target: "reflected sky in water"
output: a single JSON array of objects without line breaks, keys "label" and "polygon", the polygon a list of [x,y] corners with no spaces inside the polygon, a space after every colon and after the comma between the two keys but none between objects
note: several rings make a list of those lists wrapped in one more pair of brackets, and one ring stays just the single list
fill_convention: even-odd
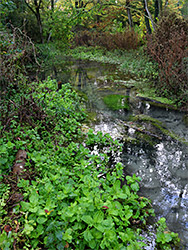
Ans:
[{"label": "reflected sky in water", "polygon": [[[181,237],[186,245],[186,249],[188,249],[188,146],[169,137],[165,137],[153,146],[148,145],[144,143],[137,144],[125,143],[123,152],[121,156],[121,160],[125,167],[125,173],[130,174],[135,173],[142,178],[140,193],[152,200],[152,203],[158,217],[164,216],[170,229],[179,233]],[[167,127],[169,131],[173,132],[188,142],[188,129],[183,122],[183,114],[179,112],[151,106],[146,101],[146,103],[136,98],[134,89],[131,88],[127,89],[119,87],[114,89],[112,84],[105,79],[105,74],[109,74],[106,68],[101,65],[92,63],[84,64],[79,62],[77,72],[74,76],[74,85],[86,94],[88,98],[87,108],[91,112],[96,111],[96,120],[92,125],[95,131],[101,131],[104,133],[108,133],[114,138],[118,138],[122,140],[126,136],[134,136],[135,128],[126,128],[121,124],[129,122],[129,115],[146,114],[162,122]],[[113,111],[106,107],[103,101],[103,96],[107,94],[122,94],[129,95],[129,103],[131,108],[129,111],[121,109],[122,110]],[[127,78],[121,80],[128,82],[132,80]],[[110,71],[115,70],[110,68]]]}]

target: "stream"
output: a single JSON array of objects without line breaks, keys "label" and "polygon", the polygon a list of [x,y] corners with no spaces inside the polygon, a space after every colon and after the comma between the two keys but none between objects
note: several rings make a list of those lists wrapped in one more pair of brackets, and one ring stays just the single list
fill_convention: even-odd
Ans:
[{"label": "stream", "polygon": [[[188,142],[188,123],[184,122],[185,114],[171,109],[154,105],[148,101],[137,98],[134,83],[143,80],[135,79],[131,79],[130,76],[124,75],[118,71],[114,65],[105,65],[94,62],[78,61],[71,66],[71,77],[73,86],[87,98],[87,109],[92,118],[92,122],[91,126],[96,132],[101,131],[104,133],[108,133],[114,138],[124,142],[123,151],[119,159],[125,167],[126,174],[131,175],[134,173],[142,178],[140,185],[140,194],[150,199],[152,202],[157,218],[165,217],[170,230],[178,233],[183,242],[185,249],[188,249],[188,144],[183,142]],[[151,117],[163,124],[170,133],[164,136],[159,135],[155,132],[155,143],[148,143],[140,140],[140,143],[133,143],[137,129],[130,121],[131,116],[136,117]],[[148,128],[151,124],[149,124],[142,134],[154,136]],[[146,124],[142,122],[142,127]],[[172,136],[171,133],[176,136]]]}]

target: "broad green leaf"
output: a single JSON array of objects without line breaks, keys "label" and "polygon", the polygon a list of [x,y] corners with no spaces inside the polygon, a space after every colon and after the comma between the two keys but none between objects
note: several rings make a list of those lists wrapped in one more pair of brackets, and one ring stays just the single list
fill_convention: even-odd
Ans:
[{"label": "broad green leaf", "polygon": [[45,187],[44,187],[47,192],[50,193],[53,189],[53,185],[49,182],[48,181],[45,185]]},{"label": "broad green leaf", "polygon": [[113,186],[116,192],[118,192],[120,190],[120,186],[121,184],[120,180],[116,180],[116,181]]},{"label": "broad green leaf", "polygon": [[89,241],[89,247],[92,249],[96,249],[96,240],[95,239],[91,239],[93,240]]},{"label": "broad green leaf", "polygon": [[40,224],[39,224],[36,229],[36,230],[39,236],[40,235],[44,233],[44,227]]},{"label": "broad green leaf", "polygon": [[55,238],[53,234],[51,233],[50,233],[47,238],[47,244],[50,244],[54,242],[55,240]]},{"label": "broad green leaf", "polygon": [[94,239],[101,239],[103,236],[103,234],[95,228],[92,228],[91,230],[92,236],[93,234]]},{"label": "broad green leaf", "polygon": [[93,221],[91,216],[87,215],[84,215],[84,217],[83,215],[81,219],[90,226],[94,225],[93,224]]},{"label": "broad green leaf", "polygon": [[116,235],[115,231],[111,230],[107,230],[106,232],[105,230],[105,236],[107,239],[107,240],[112,242],[113,241],[116,239]]},{"label": "broad green leaf", "polygon": [[128,233],[120,232],[119,233],[119,237],[120,237],[122,241],[126,243],[127,242],[129,238],[127,234]]},{"label": "broad green leaf", "polygon": [[37,222],[40,224],[44,224],[47,220],[47,218],[42,216],[41,216],[37,218]]},{"label": "broad green leaf", "polygon": [[93,218],[93,222],[96,223],[101,223],[103,221],[104,217],[104,213],[102,211],[98,211],[94,214]]},{"label": "broad green leaf", "polygon": [[139,185],[136,181],[135,183],[131,184],[131,189],[136,192],[139,190]]},{"label": "broad green leaf", "polygon": [[25,224],[24,228],[24,232],[29,235],[34,229],[33,226],[29,225],[30,224]]},{"label": "broad green leaf", "polygon": [[33,205],[37,205],[38,204],[39,196],[37,192],[35,191],[34,190],[31,194],[31,196],[29,198],[30,203]]},{"label": "broad green leaf", "polygon": [[55,231],[55,235],[58,240],[61,241],[63,236],[62,233],[63,235],[63,231],[61,230],[57,230],[59,231]]},{"label": "broad green leaf", "polygon": [[100,224],[97,224],[93,226],[98,230],[103,233],[105,228]]},{"label": "broad green leaf", "polygon": [[8,162],[8,158],[6,158],[0,157],[0,164],[6,164],[4,163]]},{"label": "broad green leaf", "polygon": [[70,228],[66,230],[64,234],[63,232],[63,238],[64,240],[69,242],[69,244],[72,240],[72,234],[71,236],[72,232],[72,229]]},{"label": "broad green leaf", "polygon": [[84,234],[84,239],[88,242],[92,240],[93,238],[93,237],[90,231],[87,229],[88,230],[84,231],[84,232],[83,236]]},{"label": "broad green leaf", "polygon": [[113,222],[112,218],[108,218],[108,219],[102,221],[102,226],[106,229],[110,229],[114,226],[114,222]]},{"label": "broad green leaf", "polygon": [[21,207],[23,211],[30,211],[31,206],[30,203],[23,201],[21,203]]},{"label": "broad green leaf", "polygon": [[125,199],[127,198],[127,194],[122,192],[119,192],[118,197],[118,198]]}]

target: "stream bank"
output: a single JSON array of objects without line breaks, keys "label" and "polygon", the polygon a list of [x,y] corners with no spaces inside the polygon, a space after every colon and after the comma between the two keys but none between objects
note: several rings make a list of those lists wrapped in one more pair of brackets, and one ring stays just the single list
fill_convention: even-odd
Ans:
[{"label": "stream bank", "polygon": [[[178,232],[187,250],[188,248],[188,219],[187,215],[188,199],[188,188],[187,184],[188,178],[188,138],[186,118],[186,113],[171,109],[170,105],[164,105],[158,101],[152,101],[147,99],[139,98],[135,87],[142,83],[140,79],[133,79],[128,75],[118,74],[113,65],[104,65],[93,62],[87,62],[79,61],[73,66],[72,75],[72,84],[87,100],[87,109],[92,120],[89,126],[93,128],[95,132],[101,131],[109,134],[114,138],[124,143],[124,150],[120,157],[121,162],[123,163],[126,174],[132,175],[134,173],[142,178],[140,194],[151,199],[158,219],[163,216],[166,218],[170,230]],[[109,81],[110,75],[113,75],[113,79]]]}]

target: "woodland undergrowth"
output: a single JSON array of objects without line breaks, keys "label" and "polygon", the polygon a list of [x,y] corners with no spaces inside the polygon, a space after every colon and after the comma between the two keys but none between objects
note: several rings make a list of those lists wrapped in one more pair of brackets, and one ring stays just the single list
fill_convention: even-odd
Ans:
[{"label": "woodland undergrowth", "polygon": [[[125,176],[123,164],[112,161],[114,156],[121,151],[122,146],[117,140],[113,140],[108,134],[103,135],[102,132],[94,133],[91,129],[86,133],[82,133],[82,124],[86,119],[83,102],[68,82],[58,89],[57,82],[49,78],[43,81],[30,81],[25,63],[36,59],[31,41],[23,34],[18,37],[19,30],[14,30],[13,34],[5,33],[7,39],[1,39],[3,75],[0,88],[1,99],[0,138],[0,249],[5,250],[31,249],[35,250],[44,249],[54,250],[67,249],[119,249],[123,250],[142,249],[147,245],[147,240],[142,236],[142,232],[147,231],[148,219],[155,214],[151,203],[147,198],[138,196],[140,176]],[[169,231],[163,217],[154,226],[156,233],[155,246],[159,249],[171,249],[178,246],[180,240],[177,234]],[[12,172],[18,150],[23,150],[27,157],[24,167],[19,173]],[[25,43],[20,37],[25,37]]]},{"label": "woodland undergrowth", "polygon": [[[0,212],[1,217],[0,222],[1,231],[0,238],[0,249],[7,249],[84,249],[142,249],[148,242],[141,235],[143,230],[147,230],[148,218],[155,214],[149,199],[138,196],[140,178],[135,175],[131,176],[125,176],[122,164],[113,162],[112,157],[122,149],[119,142],[111,138],[108,134],[104,135],[100,132],[96,134],[90,129],[86,135],[81,130],[81,125],[86,117],[81,100],[69,84],[62,85],[62,89],[57,91],[57,82],[49,78],[43,82],[35,82],[24,88],[24,96],[26,104],[25,109],[18,109],[16,105],[12,105],[14,116],[10,116],[8,123],[1,119],[0,158],[1,167],[0,172],[1,189],[0,198],[1,205]],[[170,249],[179,242],[178,234],[168,231],[164,218],[156,224],[156,245],[163,249]],[[26,151],[27,155],[26,165],[21,175],[13,175],[12,170],[16,154],[19,149]],[[11,98],[13,103],[17,103],[20,93]],[[26,112],[29,119],[19,119],[25,117]],[[36,120],[36,110],[38,110],[38,116]]]}]

